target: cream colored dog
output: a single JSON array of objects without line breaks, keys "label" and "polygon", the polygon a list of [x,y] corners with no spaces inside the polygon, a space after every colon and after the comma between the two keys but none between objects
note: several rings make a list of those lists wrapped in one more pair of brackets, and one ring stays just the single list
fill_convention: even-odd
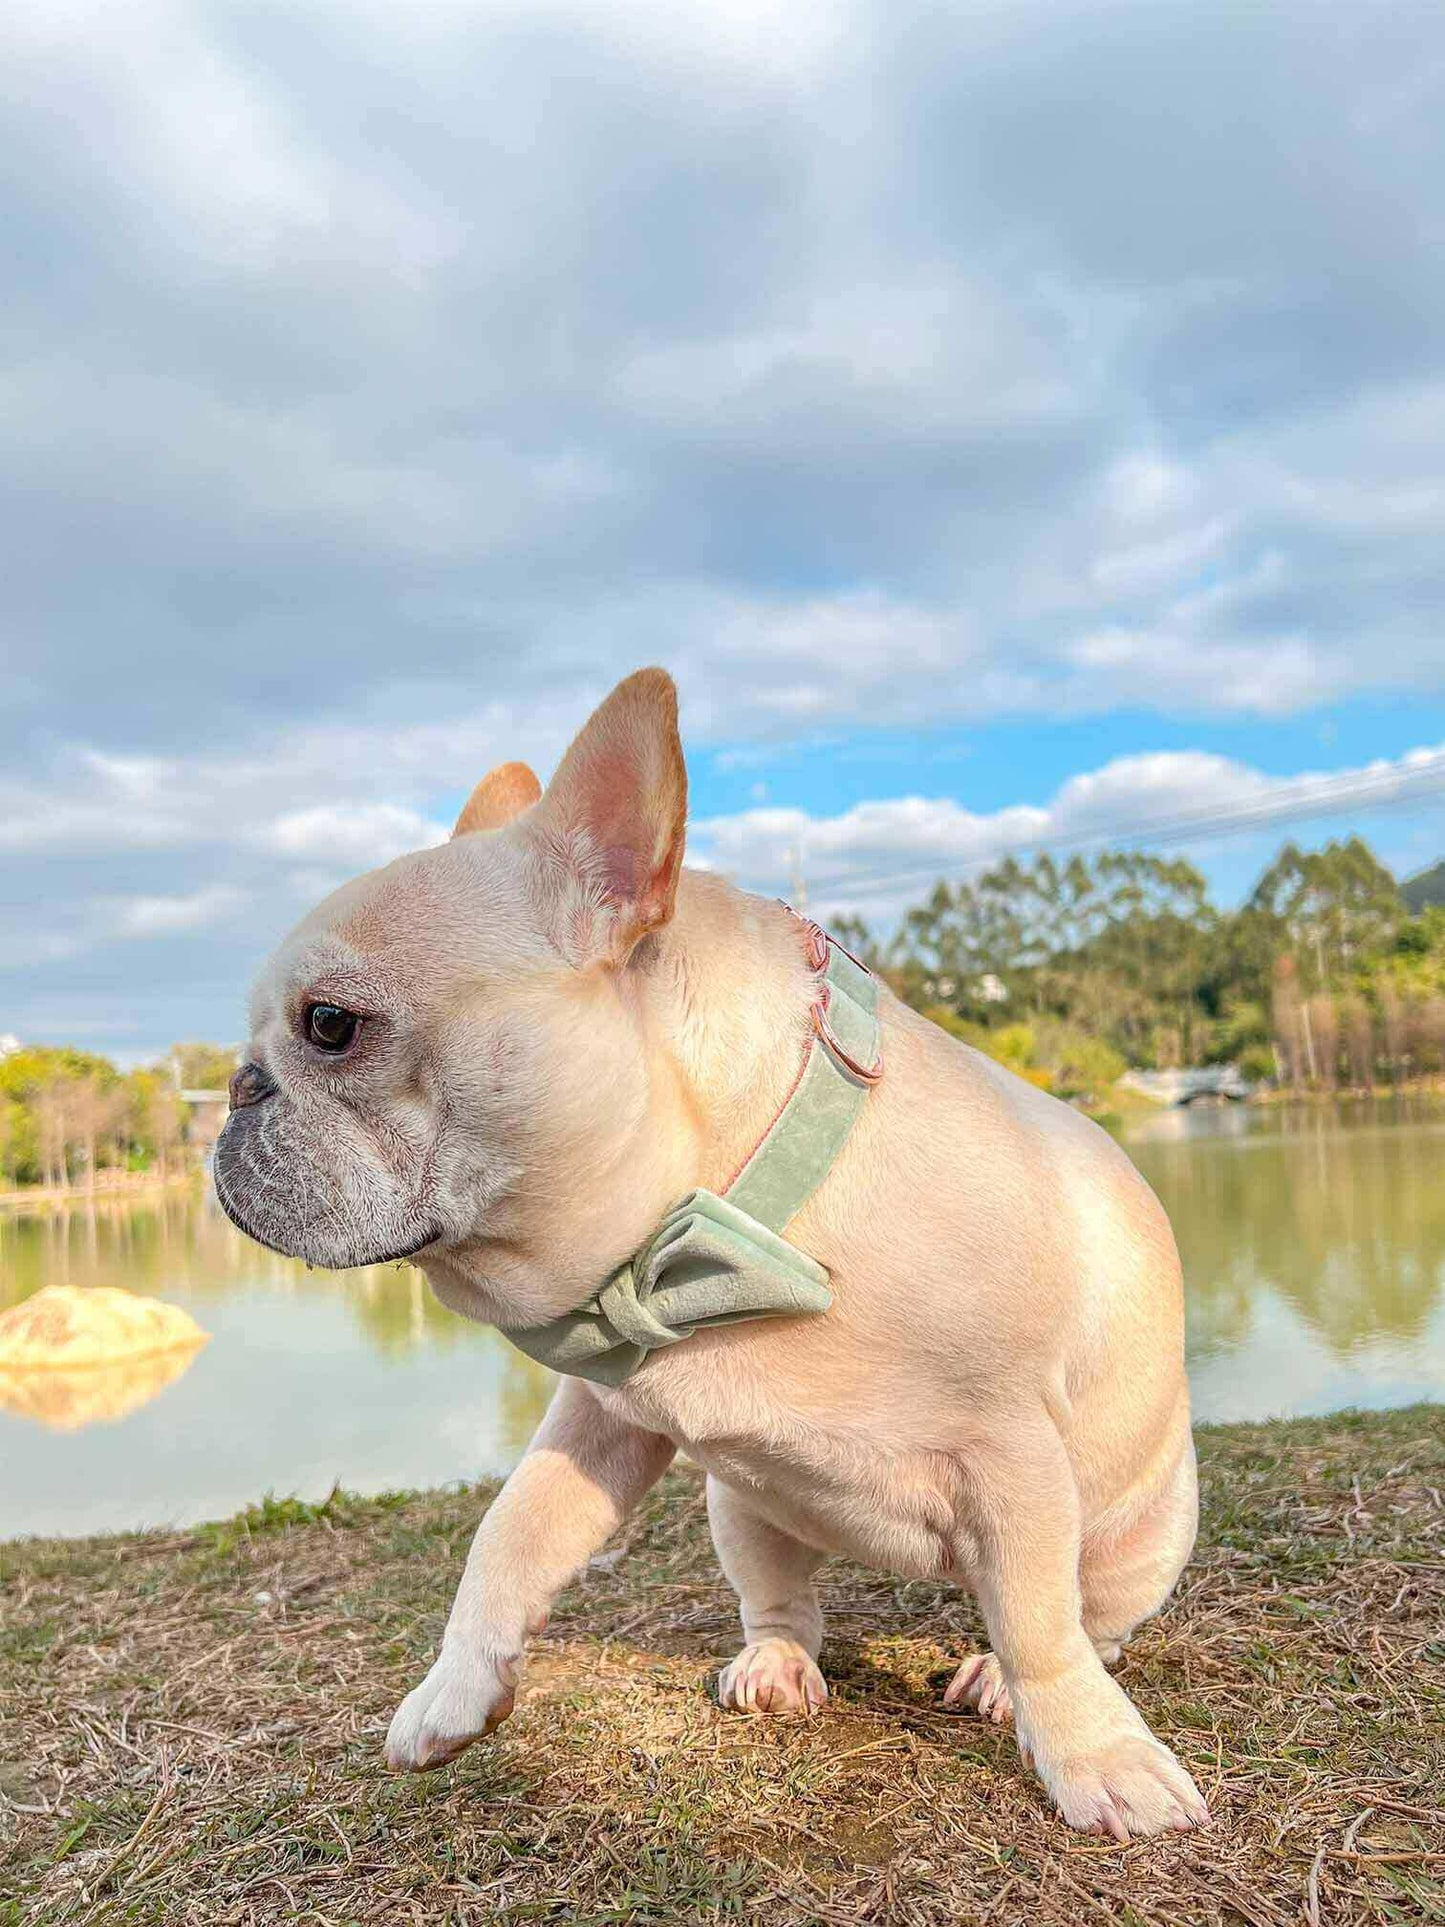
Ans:
[{"label": "cream colored dog", "polygon": [[[908,1576],[952,1575],[978,1598],[994,1652],[965,1660],[945,1698],[1016,1723],[1020,1746],[1070,1825],[1126,1837],[1205,1822],[1201,1795],[1107,1671],[1133,1627],[1162,1604],[1190,1553],[1197,1518],[1178,1262],[1165,1214],[1125,1156],[1093,1125],[881,993],[885,1068],[837,1162],[788,1231],[832,1275],[832,1311],[700,1330],[612,1389],[564,1377],[534,1442],[479,1526],[436,1664],[395,1714],[386,1748],[393,1767],[435,1767],[490,1731],[511,1711],[524,1649],[557,1595],[683,1448],[703,1465],[718,1557],[740,1600],[744,1645],[720,1681],[725,1707],[809,1713],[825,1700],[814,1570],[833,1553]],[[451,1308],[504,1329],[531,1327],[581,1304],[694,1186],[722,1190],[785,1101],[807,1044],[814,984],[795,921],[782,907],[681,867],[687,790],[670,679],[651,669],[621,683],[572,744],[545,795],[523,765],[506,765],[478,786],[448,845],[396,861],[331,895],[286,941],[259,981],[250,1052],[216,1156],[216,1188],[232,1219],[267,1245],[333,1267],[411,1256]]]}]

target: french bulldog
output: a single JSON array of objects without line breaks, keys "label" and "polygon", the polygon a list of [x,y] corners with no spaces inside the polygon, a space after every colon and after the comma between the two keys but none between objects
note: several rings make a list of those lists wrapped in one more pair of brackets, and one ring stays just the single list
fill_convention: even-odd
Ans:
[{"label": "french bulldog", "polygon": [[[534,1441],[479,1525],[435,1665],[395,1712],[386,1747],[393,1768],[437,1767],[494,1729],[511,1712],[525,1649],[558,1594],[683,1449],[706,1470],[708,1515],[720,1562],[739,1599],[743,1645],[718,1684],[723,1706],[758,1713],[812,1713],[826,1700],[815,1570],[833,1554],[906,1576],[948,1576],[976,1596],[993,1650],[964,1659],[944,1700],[1016,1726],[1019,1745],[1068,1824],[1123,1839],[1206,1822],[1202,1796],[1109,1672],[1130,1632],[1168,1596],[1192,1549],[1197,1512],[1178,1259],[1165,1213],[1126,1156],[1097,1125],[953,1038],[879,987],[885,1070],[824,1181],[787,1227],[788,1240],[827,1269],[831,1310],[699,1329],[614,1387],[563,1376]],[[724,1189],[785,1103],[810,1042],[816,975],[789,910],[683,865],[687,786],[671,678],[651,668],[621,682],[580,731],[545,791],[525,765],[507,763],[478,784],[448,841],[345,884],[301,921],[260,974],[248,1050],[213,1164],[220,1202],[239,1228],[273,1249],[331,1268],[410,1258],[454,1311],[519,1332],[583,1305],[685,1193]]]}]

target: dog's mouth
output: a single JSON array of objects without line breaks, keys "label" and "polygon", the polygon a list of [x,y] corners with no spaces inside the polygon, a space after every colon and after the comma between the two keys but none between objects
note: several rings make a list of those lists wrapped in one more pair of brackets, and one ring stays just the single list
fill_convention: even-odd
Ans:
[{"label": "dog's mouth", "polygon": [[373,1252],[360,1250],[335,1256],[322,1256],[306,1250],[296,1243],[282,1243],[277,1228],[263,1229],[251,1220],[228,1189],[223,1165],[219,1157],[213,1164],[212,1176],[216,1198],[229,1221],[250,1240],[278,1255],[329,1270],[355,1269],[407,1261],[438,1241],[442,1235],[440,1226],[432,1224],[418,1236],[413,1236],[395,1247]]},{"label": "dog's mouth", "polygon": [[361,1260],[362,1263],[372,1265],[399,1262],[411,1259],[433,1244],[438,1242],[442,1234],[438,1228],[433,1227],[418,1240],[403,1248],[377,1257]]}]

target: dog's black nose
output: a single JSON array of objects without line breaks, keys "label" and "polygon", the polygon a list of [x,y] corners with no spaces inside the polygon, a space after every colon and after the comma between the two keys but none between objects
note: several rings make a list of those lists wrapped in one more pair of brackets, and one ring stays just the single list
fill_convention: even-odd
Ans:
[{"label": "dog's black nose", "polygon": [[276,1086],[262,1066],[255,1062],[248,1062],[240,1067],[232,1076],[229,1083],[229,1107],[232,1112],[258,1103],[274,1094]]}]

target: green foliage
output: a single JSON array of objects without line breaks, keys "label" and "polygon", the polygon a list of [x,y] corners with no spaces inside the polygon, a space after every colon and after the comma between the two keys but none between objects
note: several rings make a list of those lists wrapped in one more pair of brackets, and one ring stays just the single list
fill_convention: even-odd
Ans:
[{"label": "green foliage", "polygon": [[108,1059],[69,1047],[25,1046],[0,1059],[0,1091],[24,1100],[32,1098],[36,1092],[57,1079],[76,1080],[92,1076],[107,1084],[116,1083],[120,1074]]},{"label": "green foliage", "polygon": [[192,1042],[174,1045],[169,1057],[180,1088],[191,1090],[224,1090],[237,1067],[238,1057],[234,1048]]},{"label": "green foliage", "polygon": [[1351,1085],[1445,1071],[1445,906],[1426,903],[1411,916],[1393,876],[1361,839],[1354,837],[1310,852],[1286,843],[1238,913],[1222,913],[1210,902],[1205,879],[1191,863],[1136,851],[1108,851],[1061,865],[1045,855],[1026,865],[1010,857],[972,881],[940,884],[904,917],[881,962],[898,993],[952,1032],[1028,1077],[1069,1095],[1096,1098],[1127,1065],[1155,1068],[1233,1061],[1248,1079]]},{"label": "green foliage", "polygon": [[1035,1061],[1050,1073],[1052,1088],[1060,1095],[1095,1100],[1103,1096],[1127,1069],[1125,1058],[1103,1038],[1091,1035],[1071,1024],[1050,1021],[1040,1026]]},{"label": "green foliage", "polygon": [[[164,1174],[185,1158],[186,1111],[177,1094],[175,1071],[168,1065],[122,1073],[108,1058],[66,1047],[25,1046],[0,1059],[0,1188],[41,1184],[56,1186],[93,1182],[101,1171],[160,1169]],[[209,1046],[188,1048],[208,1051],[216,1062],[230,1062],[230,1054]]]},{"label": "green foliage", "polygon": [[945,1030],[1032,1082],[1067,1097],[1098,1098],[1112,1086],[1126,1069],[1125,1059],[1104,1040],[1069,1024],[1047,1019],[1038,1027],[1020,1022],[992,1029],[963,1017],[945,1006],[933,1005],[923,1013]]},{"label": "green foliage", "polygon": [[[990,1031],[1050,1017],[1082,1036],[1103,1038],[1124,1061],[1183,1060],[1200,1054],[1210,1012],[1199,990],[1216,970],[1218,914],[1209,903],[1204,877],[1185,860],[1117,850],[1059,865],[1045,855],[1026,867],[1010,857],[975,881],[937,886],[928,900],[906,915],[887,960],[901,992],[920,1006],[943,1005]],[[1069,1077],[1099,1075],[1100,1063],[1080,1074],[1081,1054],[1073,1043],[1058,1050]],[[1012,1052],[1022,1066],[1034,1059],[1018,1042]]]},{"label": "green foliage", "polygon": [[990,1054],[1011,1068],[1021,1070],[1035,1063],[1036,1040],[1033,1028],[1029,1024],[1016,1023],[1003,1026],[997,1030],[984,1032]]},{"label": "green foliage", "polygon": [[1331,842],[1317,852],[1302,852],[1293,842],[1287,843],[1256,885],[1247,907],[1283,940],[1298,967],[1302,990],[1324,990],[1338,984],[1362,964],[1388,951],[1405,910],[1395,878],[1358,836],[1343,842]]},{"label": "green foliage", "polygon": [[1274,1077],[1277,1069],[1277,1060],[1275,1050],[1269,1042],[1261,1041],[1247,1044],[1237,1051],[1233,1058],[1243,1078],[1253,1084],[1265,1083]]},{"label": "green foliage", "polygon": [[1429,907],[1445,905],[1445,859],[1406,880],[1401,887],[1401,894],[1407,908],[1414,913]]},{"label": "green foliage", "polygon": [[1393,949],[1382,961],[1378,974],[1403,993],[1424,996],[1445,994],[1445,907],[1429,906],[1416,916],[1407,918],[1396,927]]}]

